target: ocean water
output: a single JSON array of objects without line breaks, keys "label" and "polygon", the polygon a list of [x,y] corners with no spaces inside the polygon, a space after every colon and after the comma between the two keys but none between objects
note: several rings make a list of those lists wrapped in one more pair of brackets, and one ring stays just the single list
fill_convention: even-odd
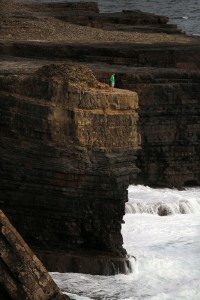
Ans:
[{"label": "ocean water", "polygon": [[[133,272],[128,275],[119,274],[114,276],[91,276],[93,275],[67,273],[63,274],[57,273],[51,273],[54,279],[65,293],[77,300],[87,300],[92,299],[101,300],[105,299],[118,300],[200,300],[200,188],[191,188],[181,191],[174,189],[155,189],[145,186],[139,185],[129,187],[129,201],[126,205],[126,214],[124,218],[125,223],[122,227],[122,233],[124,242],[124,246],[129,254],[136,257],[137,261],[132,260]],[[166,216],[159,216],[160,207],[167,212]]]},{"label": "ocean water", "polygon": [[200,35],[200,0],[115,0],[117,1],[109,0],[98,0],[99,6],[101,12],[110,12],[126,10],[130,10],[130,9],[143,11],[157,14],[167,16],[169,17],[169,23],[177,24],[180,29],[188,34]]}]

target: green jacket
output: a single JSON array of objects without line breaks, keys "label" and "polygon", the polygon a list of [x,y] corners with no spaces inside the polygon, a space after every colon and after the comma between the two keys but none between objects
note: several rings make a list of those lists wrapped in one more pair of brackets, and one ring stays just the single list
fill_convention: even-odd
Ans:
[{"label": "green jacket", "polygon": [[111,83],[115,83],[115,79],[114,75],[111,75],[110,80]]}]

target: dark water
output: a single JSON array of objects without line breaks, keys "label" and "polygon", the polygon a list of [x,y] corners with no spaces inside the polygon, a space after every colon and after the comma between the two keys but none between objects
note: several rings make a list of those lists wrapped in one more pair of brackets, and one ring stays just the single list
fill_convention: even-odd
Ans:
[{"label": "dark water", "polygon": [[[70,2],[98,2],[100,10],[100,12],[115,12],[125,10],[140,10],[145,12],[149,12],[161,15],[168,16],[169,18],[169,23],[177,24],[180,29],[190,35],[200,35],[200,0],[98,0],[66,0]],[[35,0],[41,2],[62,2],[67,1],[65,0]]]},{"label": "dark water", "polygon": [[200,35],[200,0],[114,0],[116,1],[110,0],[98,0],[99,6],[101,12],[109,12],[120,11],[124,9],[142,10],[143,11],[168,16],[170,19],[170,23],[178,24],[178,27],[188,34]]},{"label": "dark water", "polygon": [[[177,24],[180,29],[188,34],[200,35],[200,0],[99,0],[97,1],[93,0],[66,0],[71,2],[98,2],[99,6],[101,12],[113,12],[125,10],[141,10],[145,12],[149,12],[161,15],[168,16],[169,18],[169,23]],[[62,2],[67,1],[65,0],[36,0],[42,2]]]}]

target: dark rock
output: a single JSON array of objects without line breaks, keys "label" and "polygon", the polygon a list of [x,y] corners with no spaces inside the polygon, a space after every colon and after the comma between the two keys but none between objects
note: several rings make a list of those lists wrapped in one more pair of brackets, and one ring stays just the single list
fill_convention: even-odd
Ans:
[{"label": "dark rock", "polygon": [[194,42],[185,44],[155,44],[151,45],[137,44],[111,44],[107,45],[97,44],[62,44],[63,49],[59,48],[59,44],[45,43],[18,43],[2,44],[2,51],[9,51],[15,55],[36,56],[43,53],[51,59],[56,55],[61,59],[68,53],[68,58],[80,61],[86,63],[90,63],[99,81],[107,83],[110,73],[115,69],[116,77],[116,85],[121,88],[136,91],[139,96],[139,128],[142,139],[142,151],[137,153],[137,164],[141,171],[135,183],[141,183],[153,186],[164,186],[180,188],[191,183],[194,185],[200,185],[200,180],[199,169],[200,171],[199,142],[200,129],[199,120],[199,104],[198,97],[200,89],[200,60],[199,56],[200,46],[198,39],[194,39]]},{"label": "dark rock", "polygon": [[35,300],[66,300],[71,298],[63,295],[42,264],[34,254],[5,216],[1,210],[0,212],[0,294],[1,300],[7,300],[11,299],[22,300],[26,300],[30,299]]},{"label": "dark rock", "polygon": [[98,5],[97,2],[60,2],[52,3],[41,3],[31,4],[32,9],[37,12],[47,15],[53,16],[62,20],[68,22],[84,26],[88,26],[105,29],[106,30],[134,31],[151,32],[161,32],[173,34],[180,33],[181,31],[176,25],[172,24],[167,24],[169,20],[168,17],[156,15],[151,13],[143,12],[139,10],[123,10],[122,12],[110,13],[99,13]]},{"label": "dark rock", "polygon": [[111,254],[105,253],[98,251],[92,251],[88,249],[84,250],[78,249],[74,251],[64,251],[56,250],[52,251],[44,250],[39,250],[35,249],[35,252],[43,263],[47,266],[49,271],[57,272],[66,272],[66,270],[70,270],[70,272],[82,273],[86,273],[96,275],[114,275],[119,273],[128,274],[131,270],[131,264],[129,260],[129,256],[123,257],[125,256],[118,257],[117,255],[116,257]]},{"label": "dark rock", "polygon": [[[100,257],[99,261],[108,261],[108,265],[113,263],[120,272],[124,272],[127,264],[126,253],[122,246],[121,224],[125,210],[124,204],[127,200],[127,187],[137,175],[139,169],[135,166],[136,154],[140,143],[140,137],[137,131],[138,116],[136,112],[138,106],[137,93],[116,89],[114,93],[110,93],[108,85],[99,83],[88,68],[74,64],[66,65],[52,65],[42,68],[32,75],[10,76],[0,76],[1,96],[1,109],[0,130],[1,134],[0,153],[1,160],[0,201],[1,206],[32,249],[37,249],[37,253],[42,260],[44,251],[48,251],[51,257],[57,258],[60,251],[74,255],[66,255],[63,261],[68,257],[73,263],[69,262],[62,265],[62,271],[78,271],[104,274],[113,273],[113,267],[106,268],[106,264],[99,262],[96,257]],[[49,269],[59,271],[56,259],[44,260],[45,266]],[[91,264],[87,265],[85,256],[90,256]],[[80,265],[81,255],[83,260]]]},{"label": "dark rock", "polygon": [[165,216],[173,214],[173,213],[169,206],[162,204],[157,208],[157,214],[161,216]]},{"label": "dark rock", "polygon": [[[200,45],[199,38],[193,38],[182,43],[158,43],[150,44],[116,43],[81,43],[26,41],[0,41],[0,54],[18,56],[28,61],[27,66],[18,61],[16,69],[11,70],[4,68],[0,77],[1,96],[0,111],[0,165],[0,204],[19,231],[50,270],[88,272],[94,274],[112,274],[116,271],[125,272],[129,267],[126,252],[122,246],[121,225],[127,199],[127,186],[132,183],[140,183],[155,186],[181,187],[186,184],[200,185],[200,169],[199,144],[200,130],[199,117],[200,111],[198,98],[200,91]],[[112,14],[99,14],[95,6],[81,9],[81,5],[74,10],[55,4],[44,6],[44,13],[70,22],[113,30],[178,33],[176,26],[167,24],[167,18],[128,11]],[[50,61],[61,60],[71,60],[90,65],[101,82],[108,83],[109,74],[115,70],[117,87],[136,91],[139,96],[139,110],[135,93],[119,90],[112,94],[108,90],[108,86],[99,84],[87,68],[74,66],[48,66],[33,74],[39,66],[46,64],[42,59]],[[159,215],[169,214],[166,208],[159,209]],[[140,133],[142,146],[140,149]],[[115,268],[111,267],[114,261]],[[108,269],[104,268],[106,262]]]},{"label": "dark rock", "polygon": [[179,69],[150,69],[135,70],[126,75],[119,75],[119,81],[124,78],[118,86],[131,89],[137,92],[139,96],[139,128],[142,140],[142,149],[138,155],[138,166],[141,170],[138,179],[138,183],[154,186],[164,186],[180,188],[191,183],[196,186],[200,184],[200,151],[199,147],[200,127],[200,107],[198,98],[200,93],[200,74],[199,69],[195,70]]}]

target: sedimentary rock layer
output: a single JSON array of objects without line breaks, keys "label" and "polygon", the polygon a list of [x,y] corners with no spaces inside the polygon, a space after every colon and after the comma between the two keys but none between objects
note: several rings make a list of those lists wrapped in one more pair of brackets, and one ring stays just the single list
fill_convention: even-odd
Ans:
[{"label": "sedimentary rock layer", "polygon": [[[127,188],[136,176],[138,172],[135,162],[135,153],[139,150],[140,138],[137,129],[138,116],[136,112],[138,105],[137,93],[123,90],[117,90],[111,93],[107,85],[99,83],[88,68],[72,64],[66,65],[51,65],[38,70],[35,74],[28,76],[1,76],[1,117],[0,121],[1,141],[0,147],[1,159],[1,186],[0,201],[1,207],[11,219],[13,223],[31,247],[36,250],[49,270],[58,270],[61,265],[63,271],[78,271],[102,274],[113,274],[118,270],[122,272],[127,272],[126,252],[122,246],[121,225],[124,213],[124,204],[127,200]],[[99,255],[102,261],[107,262],[96,269],[91,258]],[[83,256],[85,262],[90,255],[91,264],[84,264],[84,268],[74,262],[80,261]],[[67,258],[72,259],[74,263],[66,263]],[[45,250],[48,255],[43,255]]]},{"label": "sedimentary rock layer", "polygon": [[200,46],[198,39],[194,39],[194,43],[184,44],[159,44],[148,45],[136,44],[111,44],[107,45],[97,44],[63,44],[60,49],[58,45],[50,43],[7,43],[6,47],[2,46],[2,51],[9,53],[33,57],[34,56],[42,55],[51,59],[55,56],[60,59],[66,58],[80,61],[88,64],[92,67],[96,75],[101,82],[108,82],[109,74],[114,70],[116,74],[116,86],[125,89],[136,91],[139,96],[139,126],[142,139],[142,151],[136,155],[138,158],[137,163],[141,171],[135,183],[139,182],[151,185],[170,186],[181,187],[185,185],[191,184],[195,185],[200,183],[199,174],[200,167],[199,148],[199,136],[200,132],[199,119],[199,109],[200,79],[199,71],[200,65],[200,60],[199,56]]},{"label": "sedimentary rock layer", "polygon": [[138,156],[138,166],[141,170],[137,182],[155,186],[182,187],[186,185],[200,185],[200,89],[200,71],[187,69],[149,69],[143,70],[138,70],[136,75],[134,70],[130,71],[129,75],[122,74],[119,77],[120,87],[128,87],[138,93],[140,99],[139,104],[140,108],[139,113],[140,119],[139,128],[142,138],[142,150]]},{"label": "sedimentary rock layer", "polygon": [[[199,114],[200,74],[200,43],[199,39],[178,33],[176,26],[166,24],[168,18],[133,12],[124,12],[120,14],[99,14],[96,4],[55,4],[37,5],[24,11],[22,20],[16,13],[2,17],[2,30],[5,40],[0,41],[0,54],[13,56],[4,58],[0,82],[1,92],[0,117],[0,170],[1,174],[0,189],[0,204],[23,236],[50,270],[57,271],[89,272],[95,274],[113,274],[117,271],[126,272],[129,266],[126,257],[126,251],[122,248],[121,224],[124,211],[124,203],[127,199],[127,186],[131,183],[142,183],[153,185],[181,187],[186,184],[200,184],[199,138],[200,134]],[[52,66],[43,68],[34,74],[28,76],[19,74],[31,73],[43,64],[50,64],[59,60],[81,62],[91,67],[100,81],[107,83],[111,72],[116,72],[116,87],[136,91],[139,96],[139,107],[136,93],[116,89],[114,93],[110,93],[107,85],[99,84],[87,68],[72,66]],[[96,28],[67,25],[66,21],[92,26]],[[6,64],[12,60],[17,61],[17,66],[13,69]],[[140,150],[140,137],[141,133],[142,149]],[[72,31],[71,35],[67,34],[70,27]],[[112,33],[103,29],[115,30]],[[175,33],[169,35],[162,32]]]},{"label": "sedimentary rock layer", "polygon": [[39,53],[45,57],[51,59],[55,56],[60,59],[71,59],[90,64],[99,80],[102,82],[108,82],[109,74],[115,70],[116,75],[116,86],[125,89],[136,91],[139,96],[139,126],[142,139],[142,151],[136,155],[138,158],[137,163],[141,171],[135,183],[139,182],[151,185],[170,186],[181,187],[185,185],[191,184],[195,185],[200,183],[199,174],[200,167],[199,148],[199,136],[200,132],[199,119],[199,111],[200,77],[199,73],[200,63],[199,50],[200,52],[200,45],[197,38],[193,43],[179,44],[154,44],[150,45],[138,44],[111,44],[107,45],[97,44],[64,44],[59,48],[59,44],[34,42],[28,43],[8,43],[0,49],[6,53],[11,53],[17,55],[22,55],[32,57],[38,57]]},{"label": "sedimentary rock layer", "polygon": [[31,7],[35,12],[42,12],[43,15],[50,15],[60,19],[66,22],[87,26],[106,29],[107,30],[134,31],[161,32],[166,32],[174,34],[180,32],[176,25],[172,24],[167,24],[168,20],[168,17],[156,15],[151,13],[142,12],[138,10],[123,10],[122,12],[110,13],[99,13],[98,2],[80,2],[72,3],[74,2],[60,3],[56,3],[42,3],[32,4]]},{"label": "sedimentary rock layer", "polygon": [[65,300],[69,299],[68,297],[63,295],[44,267],[18,233],[3,213],[4,212],[0,211],[0,300],[7,300],[11,299],[16,300]]}]

